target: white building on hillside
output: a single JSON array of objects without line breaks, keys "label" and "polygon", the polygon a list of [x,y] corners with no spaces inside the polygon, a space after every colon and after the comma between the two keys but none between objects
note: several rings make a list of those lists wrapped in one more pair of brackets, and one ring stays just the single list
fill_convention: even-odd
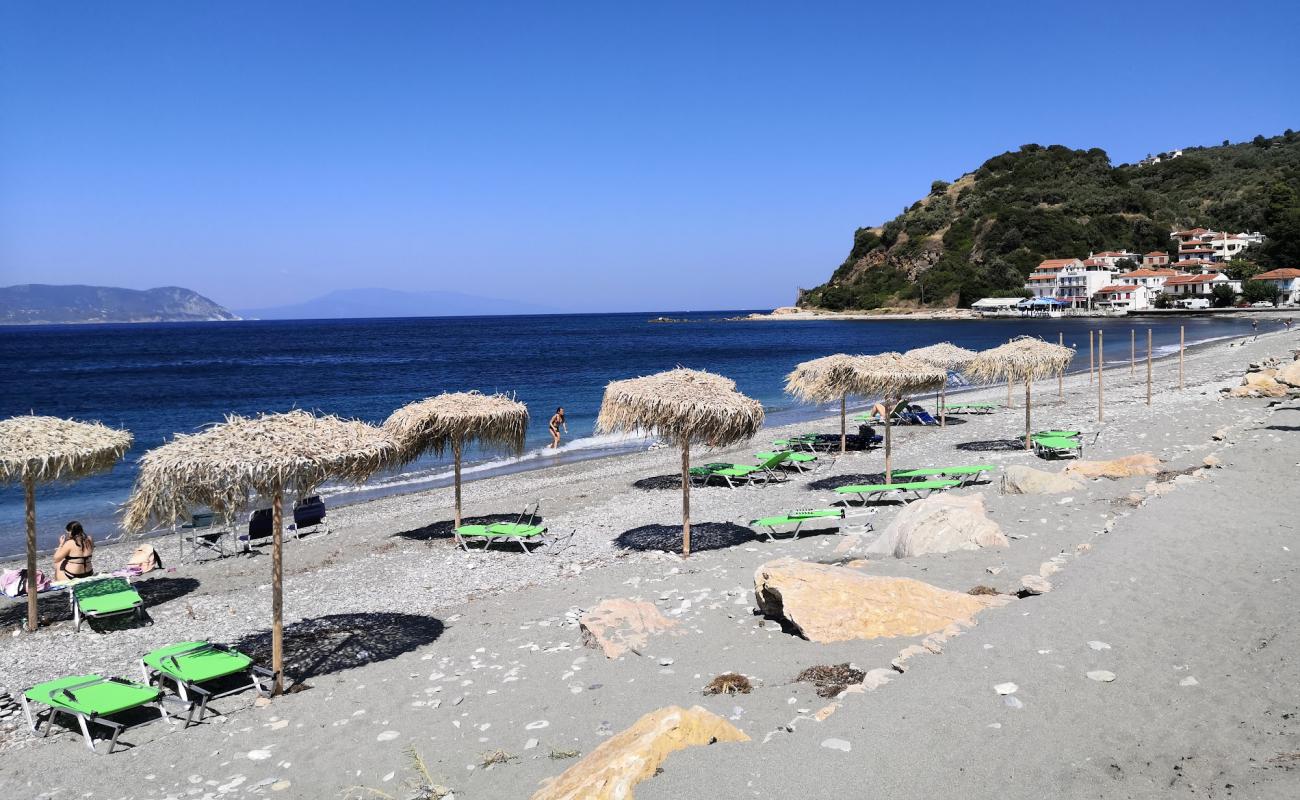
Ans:
[{"label": "white building on hillside", "polygon": [[1116,283],[1135,284],[1147,289],[1151,298],[1163,292],[1166,281],[1183,273],[1167,268],[1160,269],[1140,269],[1121,274],[1116,277]]},{"label": "white building on hillside", "polygon": [[1228,233],[1198,227],[1190,229],[1172,232],[1170,237],[1178,240],[1178,260],[1199,261],[1210,263],[1222,263],[1237,257],[1248,247],[1261,245],[1265,238],[1261,232],[1243,233]]},{"label": "white building on hillside", "polygon": [[1212,295],[1214,287],[1224,285],[1229,286],[1236,294],[1241,292],[1241,282],[1230,279],[1222,273],[1208,273],[1196,275],[1182,275],[1168,279],[1165,284],[1165,292],[1179,299],[1190,297],[1202,297],[1207,298]]},{"label": "white building on hillside", "polygon": [[1131,284],[1120,283],[1104,287],[1098,291],[1094,297],[1094,306],[1101,309],[1109,309],[1133,311],[1150,308],[1152,296],[1150,290],[1143,286]]},{"label": "white building on hillside", "polygon": [[1286,303],[1300,303],[1300,269],[1290,268],[1281,268],[1258,274],[1249,280],[1271,283],[1277,287],[1280,293],[1279,302]]}]

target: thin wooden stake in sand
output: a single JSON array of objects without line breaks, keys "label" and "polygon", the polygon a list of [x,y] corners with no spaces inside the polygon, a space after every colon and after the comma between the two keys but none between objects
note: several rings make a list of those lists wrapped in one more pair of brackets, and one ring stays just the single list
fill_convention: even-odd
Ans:
[{"label": "thin wooden stake in sand", "polygon": [[1148,328],[1146,361],[1147,367],[1147,385],[1146,404],[1150,407],[1152,400],[1152,329]]},{"label": "thin wooden stake in sand", "polygon": [[1090,370],[1089,375],[1089,384],[1093,385],[1095,378],[1094,338],[1094,333],[1091,329],[1089,332],[1089,353],[1090,361],[1089,366]]},{"label": "thin wooden stake in sand", "polygon": [[[1064,371],[1058,374],[1058,400],[1063,401],[1063,379]],[[1058,332],[1058,346],[1064,347],[1063,336],[1063,332]]]},{"label": "thin wooden stake in sand", "polygon": [[1097,376],[1098,401],[1097,405],[1098,417],[1098,423],[1104,422],[1104,382],[1103,378],[1104,372],[1104,331],[1098,331],[1098,353]]},{"label": "thin wooden stake in sand", "polygon": [[1180,326],[1179,375],[1179,388],[1181,391],[1184,387],[1184,363],[1185,341],[1185,326]]},{"label": "thin wooden stake in sand", "polygon": [[1135,375],[1136,365],[1136,333],[1135,329],[1131,329],[1131,363],[1130,376]]}]

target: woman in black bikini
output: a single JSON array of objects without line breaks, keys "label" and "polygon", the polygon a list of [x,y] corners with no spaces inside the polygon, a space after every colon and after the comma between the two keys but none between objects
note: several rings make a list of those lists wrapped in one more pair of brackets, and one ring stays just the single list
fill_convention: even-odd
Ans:
[{"label": "woman in black bikini", "polygon": [[55,580],[67,580],[88,577],[94,574],[91,560],[94,549],[94,543],[90,536],[85,533],[80,523],[74,520],[66,525],[66,534],[62,537],[53,557],[55,572]]}]

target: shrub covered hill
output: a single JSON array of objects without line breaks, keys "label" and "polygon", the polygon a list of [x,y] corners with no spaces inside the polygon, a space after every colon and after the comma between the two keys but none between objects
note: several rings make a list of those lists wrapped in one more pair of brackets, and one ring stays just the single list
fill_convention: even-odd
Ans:
[{"label": "shrub covered hill", "polygon": [[1157,250],[1176,252],[1171,230],[1197,226],[1234,232],[1261,231],[1268,237],[1264,247],[1247,250],[1249,263],[1233,263],[1234,271],[1248,274],[1274,267],[1300,267],[1300,135],[1288,129],[1285,135],[1220,146],[1186,148],[1181,156],[1153,164],[1112,166],[1104,150],[1031,145],[995,157],[953,183],[934,181],[930,194],[881,227],[857,229],[850,254],[824,285],[800,292],[799,305],[834,310],[924,305],[935,306],[968,305],[981,297],[1019,295],[1025,276],[1045,258],[1086,257],[1089,252],[1127,249],[1139,254]]}]

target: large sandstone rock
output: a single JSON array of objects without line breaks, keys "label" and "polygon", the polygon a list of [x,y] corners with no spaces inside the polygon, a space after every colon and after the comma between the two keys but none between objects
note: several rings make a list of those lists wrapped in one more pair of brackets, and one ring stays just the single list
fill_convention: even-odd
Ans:
[{"label": "large sandstone rock", "polygon": [[1010,465],[1003,470],[1001,485],[1001,491],[1005,494],[1049,494],[1073,491],[1080,487],[1081,483],[1065,473],[1051,473],[1020,465]]},{"label": "large sandstone rock", "polygon": [[890,555],[899,558],[960,550],[974,550],[985,547],[1007,547],[1009,543],[999,526],[987,517],[983,496],[976,494],[962,496],[945,493],[931,496],[906,506],[866,550],[867,555]]},{"label": "large sandstone rock", "polygon": [[716,742],[746,742],[749,737],[724,719],[698,706],[687,709],[671,706],[644,715],[630,727],[604,742],[533,795],[531,800],[632,800],[634,786],[654,774],[672,752],[692,746],[712,744]]},{"label": "large sandstone rock", "polygon": [[768,617],[785,620],[804,638],[819,643],[901,636],[918,636],[941,631],[955,632],[964,626],[972,625],[974,616],[985,608],[1005,602],[1003,598],[971,595],[948,591],[908,578],[874,576],[857,570],[784,558],[763,564],[755,573],[755,594],[759,609]]},{"label": "large sandstone rock", "polygon": [[647,647],[649,636],[669,631],[676,627],[677,623],[664,617],[653,603],[620,598],[604,599],[581,616],[579,623],[585,645],[601,649],[609,659],[617,658],[629,651],[639,654]]},{"label": "large sandstone rock", "polygon": [[1117,479],[1129,477],[1154,475],[1160,472],[1161,460],[1149,453],[1140,453],[1106,461],[1073,461],[1064,468],[1065,474],[1086,478],[1103,478]]},{"label": "large sandstone rock", "polygon": [[1279,370],[1275,378],[1276,381],[1287,386],[1295,388],[1300,388],[1300,360],[1296,360],[1291,362]]}]

